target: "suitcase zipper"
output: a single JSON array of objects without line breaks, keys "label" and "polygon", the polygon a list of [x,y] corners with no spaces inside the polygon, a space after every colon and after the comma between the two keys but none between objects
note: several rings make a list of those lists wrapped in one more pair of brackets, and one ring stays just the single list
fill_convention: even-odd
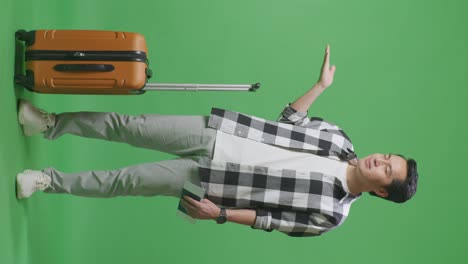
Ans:
[{"label": "suitcase zipper", "polygon": [[32,51],[26,51],[26,61],[37,60],[57,60],[80,61],[128,61],[143,62],[147,62],[146,53],[141,51],[66,51],[44,50],[34,50]]}]

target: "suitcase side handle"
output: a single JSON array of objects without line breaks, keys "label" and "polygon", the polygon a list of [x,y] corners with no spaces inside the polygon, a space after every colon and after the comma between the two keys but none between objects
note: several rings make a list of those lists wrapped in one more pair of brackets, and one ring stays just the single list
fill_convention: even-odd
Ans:
[{"label": "suitcase side handle", "polygon": [[115,68],[113,65],[109,64],[58,64],[54,66],[55,71],[66,72],[80,72],[84,71],[103,72],[110,72],[114,70]]}]

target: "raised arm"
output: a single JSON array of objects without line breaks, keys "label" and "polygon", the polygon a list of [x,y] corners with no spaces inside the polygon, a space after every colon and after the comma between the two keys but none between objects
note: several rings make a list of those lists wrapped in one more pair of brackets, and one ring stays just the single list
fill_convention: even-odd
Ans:
[{"label": "raised arm", "polygon": [[317,83],[313,87],[291,104],[292,108],[299,112],[307,112],[311,105],[324,90],[332,84],[334,75],[336,68],[334,65],[330,67],[330,47],[331,46],[327,45],[324,57],[323,65],[322,65],[320,77]]}]

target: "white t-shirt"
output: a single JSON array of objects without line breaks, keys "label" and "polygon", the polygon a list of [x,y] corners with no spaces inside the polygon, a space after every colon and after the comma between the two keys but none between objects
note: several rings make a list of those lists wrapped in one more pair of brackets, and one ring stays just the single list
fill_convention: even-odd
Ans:
[{"label": "white t-shirt", "polygon": [[291,150],[289,149],[267,144],[225,133],[218,129],[215,144],[213,160],[230,162],[244,164],[256,165],[280,169],[291,169],[299,171],[314,171],[337,177],[342,183],[344,190],[349,194],[346,178],[346,169],[349,163],[328,157],[324,157],[305,152]]}]

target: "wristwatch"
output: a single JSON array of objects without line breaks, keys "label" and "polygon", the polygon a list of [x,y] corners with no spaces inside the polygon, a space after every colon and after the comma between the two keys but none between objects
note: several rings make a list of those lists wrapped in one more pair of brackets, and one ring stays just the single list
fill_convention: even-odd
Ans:
[{"label": "wristwatch", "polygon": [[219,215],[217,219],[216,220],[217,224],[224,224],[227,220],[226,209],[224,208],[220,208],[221,210]]}]

